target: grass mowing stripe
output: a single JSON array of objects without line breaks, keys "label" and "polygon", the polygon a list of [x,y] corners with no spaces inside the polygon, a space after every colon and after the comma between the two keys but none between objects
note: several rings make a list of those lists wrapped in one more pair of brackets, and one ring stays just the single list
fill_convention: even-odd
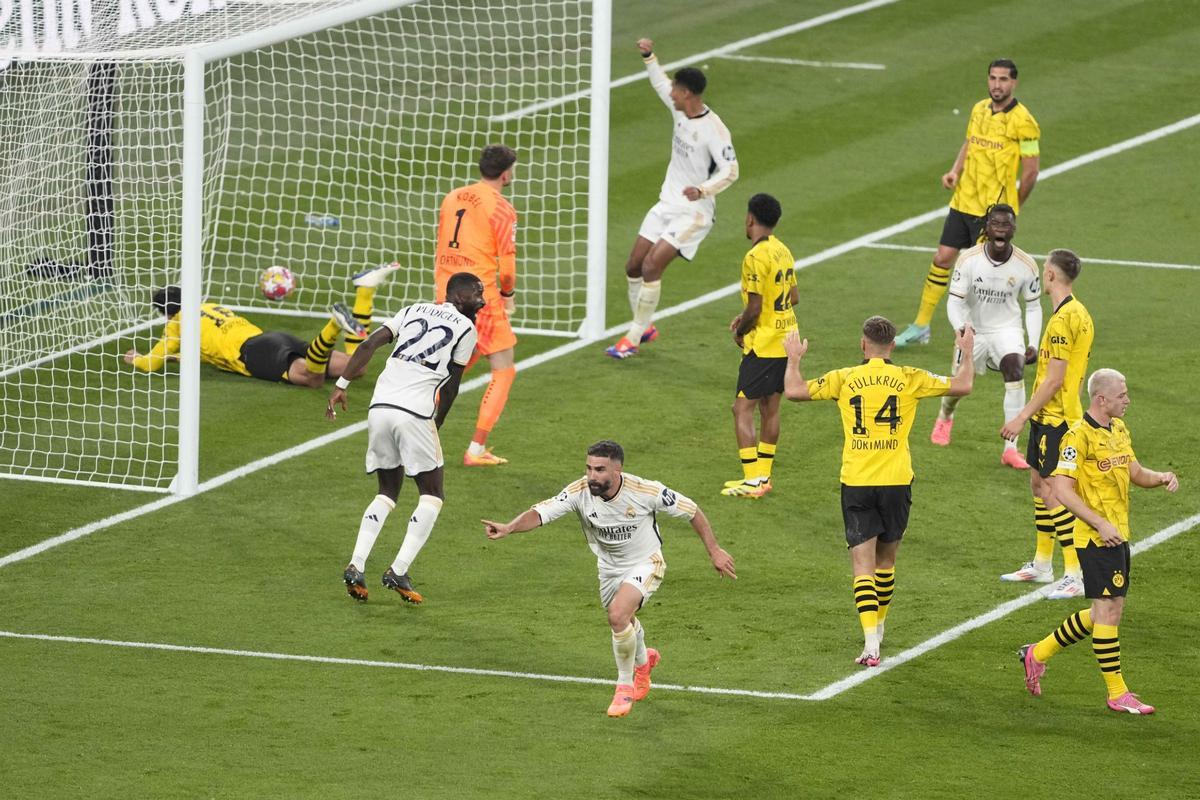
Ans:
[{"label": "grass mowing stripe", "polygon": [[[31,557],[47,550],[176,503],[185,498],[172,496],[66,532],[0,558],[0,568]],[[197,494],[201,493],[338,440],[365,430],[367,422],[360,422],[232,470],[200,484]],[[1200,113],[1173,123],[1078,157],[1046,170],[1040,175],[1044,179],[1080,167],[1200,124]],[[904,232],[941,217],[946,209],[941,207],[871,233],[852,239],[796,261],[795,268],[802,269]],[[731,295],[740,291],[740,283],[733,283],[657,313],[657,319],[669,317]],[[518,363],[518,372],[594,344],[589,341],[581,340],[542,353]],[[485,385],[490,376],[481,376],[464,384],[460,391],[467,392]],[[613,336],[627,327],[627,323],[609,328],[604,335]]]},{"label": "grass mowing stripe", "polygon": [[[1135,261],[1097,258],[1081,255],[1080,257],[1083,262],[1090,264],[1100,264],[1152,268],[1183,270],[1200,270],[1200,265],[1145,261]],[[888,243],[873,243],[865,246],[872,249],[877,249],[898,251],[936,253],[937,247],[929,247]],[[1046,254],[1031,254],[1032,257],[1042,259],[1047,258]]]},{"label": "grass mowing stripe", "polygon": [[[842,19],[851,16],[895,3],[900,0],[869,0],[869,1],[837,10],[749,37],[663,65],[668,72],[677,68],[696,63],[708,58],[723,56],[739,50]],[[503,122],[519,119],[589,97],[590,89],[575,92],[564,96],[542,101],[490,118],[490,122]],[[643,70],[611,81],[610,90],[647,78],[647,73]]]},{"label": "grass mowing stripe", "polygon": [[[413,663],[331,657],[149,642],[140,642],[84,637],[21,633],[9,631],[0,631],[0,638],[92,645],[210,655],[215,655],[350,666],[397,669],[488,677],[511,678],[566,683],[613,686],[615,681],[610,679],[521,672],[517,671],[419,664]],[[653,688],[660,690],[773,699],[807,700],[802,694],[656,683]]]},{"label": "grass mowing stripe", "polygon": [[[913,660],[976,629],[1002,618],[1026,606],[1040,601],[1051,587],[1041,587],[1004,603],[991,610],[948,629],[892,657],[884,659],[879,667],[860,671],[808,695],[806,699],[827,700],[878,676],[895,667]],[[1137,554],[1152,548],[1200,525],[1200,514],[1195,514],[1158,531],[1133,545],[1130,552]]]}]

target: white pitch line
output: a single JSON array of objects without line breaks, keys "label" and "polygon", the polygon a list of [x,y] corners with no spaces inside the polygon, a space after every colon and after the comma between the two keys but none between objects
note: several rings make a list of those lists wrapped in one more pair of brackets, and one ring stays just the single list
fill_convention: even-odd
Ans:
[{"label": "white pitch line", "polygon": [[758,62],[821,68],[833,68],[867,70],[886,70],[886,65],[874,63],[852,62],[817,61],[789,58],[725,54],[715,57],[726,60],[749,62]]},{"label": "white pitch line", "polygon": [[[1042,587],[1000,605],[985,613],[959,624],[892,657],[884,659],[879,667],[860,671],[808,695],[806,699],[827,700],[878,676],[893,668],[913,660],[976,629],[980,628],[1042,599],[1051,587]],[[1200,514],[1196,514],[1173,524],[1132,545],[1130,553],[1137,554],[1152,548],[1200,525]]]},{"label": "white pitch line", "polygon": [[[184,498],[173,495],[66,532],[0,558],[0,567],[26,559],[55,547],[179,502]],[[200,484],[198,494],[223,485],[231,481],[367,429],[365,420],[235,469]],[[940,207],[871,233],[852,239],[796,261],[795,268],[802,269],[912,229],[945,215],[946,207]],[[1200,113],[1174,123],[1075,158],[1040,173],[1042,180],[1158,139],[1200,124]],[[740,283],[733,283],[657,313],[656,318],[666,318],[732,295],[740,291]],[[518,362],[516,368],[520,371],[594,345],[593,341],[582,340],[566,344]],[[467,392],[485,385],[490,376],[481,376],[463,385],[461,391]],[[605,338],[627,329],[628,322],[610,327],[604,334]]]},{"label": "white pitch line", "polygon": [[[597,678],[490,669],[320,656],[149,642],[140,642],[84,637],[21,633],[9,631],[0,631],[0,638],[18,639],[60,643],[98,645],[125,648],[288,661],[454,674],[487,677],[495,677],[568,683],[613,686],[613,680]],[[805,696],[793,693],[656,683],[653,689],[719,695],[726,695],[773,699],[804,700]]]},{"label": "white pitch line", "polygon": [[[1184,264],[1165,262],[1137,261],[1095,258],[1081,255],[1080,259],[1085,264],[1100,264],[1137,267],[1182,270],[1200,270],[1200,265]],[[869,248],[886,250],[935,253],[938,248],[887,243],[872,243],[864,246]],[[1042,259],[1047,258],[1047,254],[1028,254],[1033,257]]]},{"label": "white pitch line", "polygon": [[[414,671],[593,685],[613,685],[610,679],[502,670],[308,655],[190,645],[0,631],[0,638],[198,654],[375,668],[400,669]],[[765,699],[803,701],[821,701],[828,700],[986,625],[1043,599],[1050,587],[1041,587],[1004,603],[989,611],[944,631],[919,644],[883,661],[878,668],[864,669],[809,694],[676,684],[654,683],[656,690]],[[1170,540],[1200,524],[1200,514],[1196,514],[1163,529],[1132,546],[1131,553],[1138,554]]]},{"label": "white pitch line", "polygon": [[[749,37],[663,65],[664,69],[668,71],[715,57],[727,55],[736,51],[878,8],[893,4],[900,0],[872,0],[844,8]],[[542,101],[490,118],[490,122],[504,122],[523,118],[533,114],[586,98],[590,95],[590,89],[572,93],[558,98]],[[647,78],[647,73],[643,70],[612,81],[609,86],[610,90]]]}]

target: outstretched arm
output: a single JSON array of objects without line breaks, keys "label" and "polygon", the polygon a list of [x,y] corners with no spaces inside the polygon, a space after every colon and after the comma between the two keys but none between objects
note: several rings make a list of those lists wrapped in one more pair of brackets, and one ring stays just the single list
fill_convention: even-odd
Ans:
[{"label": "outstretched arm", "polygon": [[1130,480],[1136,485],[1143,488],[1153,488],[1164,485],[1169,492],[1175,492],[1179,487],[1178,477],[1172,472],[1162,472],[1151,470],[1142,466],[1136,460],[1130,463]]},{"label": "outstretched arm", "polygon": [[489,539],[497,540],[514,533],[525,532],[541,526],[541,518],[537,511],[531,508],[525,511],[506,524],[486,519],[481,520],[485,528],[485,533]]},{"label": "outstretched arm", "polygon": [[720,547],[716,539],[709,522],[703,512],[697,508],[696,514],[692,518],[691,525],[703,543],[708,553],[714,569],[721,575],[736,580],[737,577],[733,560],[729,553]]}]

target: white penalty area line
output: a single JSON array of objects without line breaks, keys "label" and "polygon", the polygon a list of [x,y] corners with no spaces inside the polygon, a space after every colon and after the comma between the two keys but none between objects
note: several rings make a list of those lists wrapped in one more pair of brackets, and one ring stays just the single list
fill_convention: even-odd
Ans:
[{"label": "white penalty area line", "polygon": [[[1042,587],[1000,605],[985,613],[959,624],[896,655],[884,659],[879,667],[858,672],[827,686],[804,698],[812,700],[827,700],[878,676],[891,669],[913,660],[972,631],[1003,618],[1020,609],[1042,600],[1051,587]],[[1132,545],[1131,553],[1136,555],[1152,548],[1200,525],[1200,514],[1196,514],[1175,523]]]},{"label": "white penalty area line", "polygon": [[[688,56],[682,59],[661,65],[668,71],[716,57],[725,56],[746,48],[843,19],[855,15],[899,2],[899,0],[872,0],[847,7],[749,37],[706,51]],[[537,102],[491,118],[490,122],[504,122],[519,119],[586,98],[590,95],[590,90],[582,90],[553,99]],[[610,82],[609,89],[615,89],[647,78],[647,73],[643,70],[637,73],[618,78]]]},{"label": "white penalty area line", "polygon": [[[1137,261],[1096,258],[1081,255],[1080,259],[1085,264],[1098,264],[1180,270],[1200,270],[1200,265],[1182,264],[1165,262]],[[938,248],[887,243],[872,243],[864,246],[869,248],[886,250],[935,253]],[[1048,258],[1047,254],[1028,254],[1032,257],[1041,259]]]},{"label": "white penalty area line", "polygon": [[853,62],[817,61],[779,57],[752,56],[725,54],[715,57],[725,60],[748,62],[756,62],[820,68],[829,68],[871,70],[881,71],[886,69],[886,65],[874,63]]},{"label": "white penalty area line", "polygon": [[[187,498],[173,495],[66,532],[0,558],[0,568],[24,560],[61,545],[180,502]],[[367,423],[362,421],[232,470],[200,484],[198,494],[214,489],[263,469],[364,431]],[[796,261],[795,269],[803,269],[910,230],[946,214],[946,207],[940,207],[890,226],[831,247]],[[1200,113],[1174,123],[1075,158],[1045,170],[1042,180],[1165,137],[1200,124]],[[665,319],[735,294],[740,291],[740,283],[733,283],[656,313],[656,319]],[[596,344],[593,340],[578,340],[517,362],[517,370],[522,371]],[[490,376],[482,375],[463,384],[460,392],[468,392],[486,385]],[[625,331],[629,323],[609,327],[604,334],[605,338]]]},{"label": "white penalty area line", "polygon": [[[613,686],[611,679],[491,669],[334,657],[163,643],[129,641],[99,638],[0,631],[0,638],[208,655],[215,655],[331,665],[406,670],[410,671],[575,684]],[[968,633],[1005,617],[1018,610],[1043,599],[1050,587],[1041,587],[949,629],[882,662],[878,668],[864,669],[809,694],[661,683],[654,683],[655,690],[773,700],[818,701],[828,700],[921,656]],[[1200,525],[1200,514],[1196,514],[1159,531],[1134,545],[1130,550],[1136,555]]]}]

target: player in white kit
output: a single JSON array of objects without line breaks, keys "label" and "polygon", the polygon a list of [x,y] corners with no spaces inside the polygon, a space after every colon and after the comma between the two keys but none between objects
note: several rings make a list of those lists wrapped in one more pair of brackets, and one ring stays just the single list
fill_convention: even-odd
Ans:
[{"label": "player in white kit", "polygon": [[[962,252],[957,261],[951,278],[947,311],[952,326],[956,331],[969,322],[975,330],[974,362],[976,374],[983,374],[988,368],[1001,372],[1005,387],[1003,405],[1005,421],[1013,419],[1025,404],[1023,366],[1036,361],[1038,351],[1032,344],[1039,341],[1042,322],[1040,274],[1034,259],[1011,243],[1017,229],[1015,212],[1007,204],[996,204],[986,212],[984,230],[985,242]],[[960,398],[944,397],[931,437],[933,444],[946,446],[950,444],[953,415]],[[1018,469],[1028,469],[1029,465],[1017,449],[1015,441],[1006,441],[1001,459],[1002,464]],[[1021,299],[1024,303],[1024,330],[1021,317]],[[956,349],[954,356],[954,367],[961,356]]]},{"label": "player in white kit", "polygon": [[343,574],[349,596],[364,603],[368,597],[364,576],[365,562],[390,512],[394,509],[404,474],[414,478],[420,498],[411,516],[400,552],[382,577],[383,586],[398,592],[407,603],[421,603],[424,599],[414,588],[407,571],[430,535],[443,504],[443,455],[437,432],[455,400],[462,374],[477,344],[474,316],[484,305],[482,282],[474,274],[463,272],[452,275],[447,284],[445,304],[421,303],[406,307],[376,331],[352,355],[328,402],[326,416],[334,420],[337,406],[345,410],[349,382],[363,374],[376,350],[395,341],[388,361],[377,380],[368,413],[368,445],[365,462],[367,472],[377,474],[378,492],[363,514],[352,557]]},{"label": "player in white kit", "polygon": [[529,531],[572,512],[578,515],[588,545],[597,556],[600,598],[607,611],[618,674],[616,690],[607,712],[610,717],[627,716],[635,700],[642,700],[650,690],[650,674],[660,657],[657,650],[645,646],[644,631],[635,614],[662,583],[666,568],[661,551],[662,542],[655,516],[657,512],[688,519],[704,544],[715,569],[721,575],[736,579],[733,558],[718,545],[707,518],[693,501],[655,481],[651,481],[623,472],[624,450],[615,442],[603,439],[587,450],[586,476],[568,485],[557,496],[538,503],[506,524],[482,519],[488,539],[500,539],[512,533]]},{"label": "player in white kit", "polygon": [[661,295],[661,278],[668,264],[678,255],[690,261],[714,224],[715,196],[738,180],[738,166],[729,131],[715,112],[705,105],[702,97],[707,81],[702,70],[688,67],[678,70],[673,79],[669,78],[653,53],[653,40],[643,38],[637,42],[653,88],[673,114],[672,154],[657,204],[645,216],[626,266],[630,304],[633,318],[626,335],[605,351],[612,358],[624,359],[637,354],[640,344],[657,338],[657,330],[651,323]]}]

